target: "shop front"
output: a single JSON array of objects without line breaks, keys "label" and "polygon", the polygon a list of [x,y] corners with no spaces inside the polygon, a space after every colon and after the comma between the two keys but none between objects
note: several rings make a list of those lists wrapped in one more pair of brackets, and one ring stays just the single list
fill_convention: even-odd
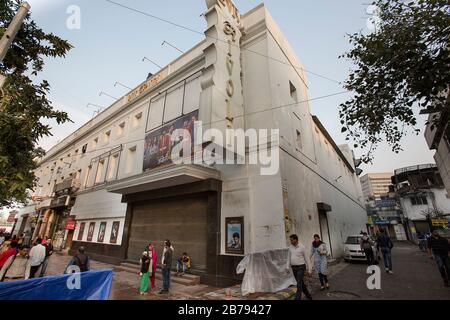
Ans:
[{"label": "shop front", "polygon": [[109,192],[122,194],[122,202],[127,204],[127,212],[124,229],[124,260],[131,262],[138,261],[143,251],[149,243],[153,243],[157,250],[159,257],[161,257],[165,240],[169,239],[173,245],[175,257],[181,256],[184,251],[192,258],[191,273],[201,276],[201,282],[213,285],[224,285],[236,283],[239,279],[235,272],[237,264],[242,257],[220,255],[221,213],[221,200],[222,182],[220,178],[220,173],[210,168],[190,165],[185,166],[170,166],[148,172],[142,176],[129,178],[112,184],[107,188]]}]

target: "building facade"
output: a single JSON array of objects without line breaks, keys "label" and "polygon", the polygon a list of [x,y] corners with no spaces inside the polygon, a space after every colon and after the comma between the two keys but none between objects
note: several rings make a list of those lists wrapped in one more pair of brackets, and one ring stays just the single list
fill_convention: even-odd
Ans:
[{"label": "building facade", "polygon": [[[439,114],[430,114],[425,132],[425,138],[430,149],[436,151],[434,157],[436,164],[438,168],[448,195],[450,196],[450,112]],[[434,123],[433,118],[438,115],[440,119],[439,123]],[[450,95],[449,93],[446,100],[450,103]]]},{"label": "building facade", "polygon": [[438,169],[435,164],[426,164],[424,165],[418,165],[395,170],[392,180],[395,187],[405,220],[405,226],[410,240],[417,242],[417,237],[418,233],[424,234],[430,232],[433,226],[433,220],[447,220],[450,215],[450,199],[448,196]]},{"label": "building facade", "polygon": [[365,175],[360,178],[363,194],[366,201],[371,200],[379,200],[382,198],[387,196],[389,192],[389,187],[392,183],[391,180],[392,172],[386,172],[384,173],[369,173]]},{"label": "building facade", "polygon": [[[237,282],[236,267],[245,254],[287,247],[290,234],[297,233],[308,248],[317,232],[330,247],[333,257],[342,256],[344,239],[350,234],[359,233],[365,226],[367,217],[353,153],[348,146],[337,146],[318,118],[310,114],[307,78],[294,52],[265,7],[261,5],[242,16],[230,0],[207,0],[205,39],[200,43],[144,82],[48,151],[36,172],[40,184],[33,194],[39,218],[33,235],[61,236],[66,247],[69,240],[72,253],[83,245],[93,258],[114,263],[126,261],[137,262],[144,248],[150,243],[154,243],[161,255],[163,240],[171,239],[177,256],[185,251],[192,257],[192,271],[201,276],[202,282],[214,285],[226,285]],[[186,157],[184,142],[191,139],[173,139],[179,129],[192,133],[195,138],[193,156]],[[229,129],[244,132],[244,148],[240,149]],[[223,164],[204,159],[222,159],[224,154],[239,164]],[[183,162],[176,165],[170,155],[182,155]],[[257,140],[252,135],[250,129],[258,130]],[[67,230],[68,226],[76,225],[73,231]]]}]

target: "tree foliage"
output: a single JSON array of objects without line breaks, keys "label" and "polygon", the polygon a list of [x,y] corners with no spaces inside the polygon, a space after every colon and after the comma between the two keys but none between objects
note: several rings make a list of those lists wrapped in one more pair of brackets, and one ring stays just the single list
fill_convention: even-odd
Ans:
[{"label": "tree foliage", "polygon": [[412,130],[418,135],[416,112],[433,113],[433,123],[439,123],[439,114],[448,113],[450,106],[444,91],[448,89],[450,82],[450,5],[449,0],[377,0],[372,4],[378,7],[378,14],[380,21],[375,32],[368,34],[356,33],[348,36],[353,49],[340,57],[350,59],[355,65],[344,84],[345,88],[354,92],[354,96],[340,106],[340,116],[343,132],[347,133],[347,140],[353,139],[358,147],[370,149],[363,162],[373,161],[373,151],[381,141],[386,141],[393,151],[397,153],[402,150],[401,139]]},{"label": "tree foliage", "polygon": [[[49,83],[44,80],[39,83],[33,78],[44,68],[44,57],[64,57],[72,46],[66,41],[50,33],[46,33],[38,27],[29,13],[0,67],[0,72],[8,77],[0,94],[0,207],[10,205],[15,202],[22,203],[26,202],[27,196],[27,191],[36,185],[35,176],[33,171],[36,167],[35,159],[43,156],[45,151],[37,146],[39,138],[51,135],[51,128],[42,122],[43,118],[54,120],[59,124],[69,121],[68,115],[64,112],[55,110],[47,98],[50,88]],[[13,18],[20,4],[20,0],[3,0],[0,4],[0,38],[5,33],[6,29]]]}]

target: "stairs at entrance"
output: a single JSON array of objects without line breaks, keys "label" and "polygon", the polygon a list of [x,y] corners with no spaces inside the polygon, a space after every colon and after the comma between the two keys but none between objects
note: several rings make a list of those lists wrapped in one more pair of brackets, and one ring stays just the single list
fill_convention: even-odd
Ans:
[{"label": "stairs at entrance", "polygon": [[[177,277],[175,272],[172,271],[171,274],[171,279],[170,277],[171,282],[177,283],[182,285],[191,286],[195,285],[200,284],[200,276],[189,274],[185,274],[181,277]],[[117,271],[123,271],[132,273],[139,274],[140,270],[140,266],[137,264],[128,262],[124,262],[119,265],[113,268]],[[162,272],[159,266],[156,271],[156,279],[162,280]]]}]

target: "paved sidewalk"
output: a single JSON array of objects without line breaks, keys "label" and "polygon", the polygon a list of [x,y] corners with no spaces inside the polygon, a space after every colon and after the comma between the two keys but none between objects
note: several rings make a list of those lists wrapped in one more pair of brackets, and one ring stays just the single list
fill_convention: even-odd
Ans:
[{"label": "paved sidewalk", "polygon": [[[329,265],[329,274],[330,290],[319,291],[320,286],[317,274],[313,274],[312,278],[306,278],[306,283],[315,300],[399,299],[425,299],[450,300],[450,289],[444,287],[435,263],[415,246],[405,242],[396,242],[393,251],[393,263],[395,275],[387,275],[382,268],[381,279],[381,290],[367,290],[366,282],[369,276],[366,272],[367,266],[363,263],[349,263],[338,261]],[[157,279],[155,292],[145,296],[139,295],[139,275],[125,271],[114,271],[113,283],[110,300],[260,300],[292,300],[296,291],[296,287],[291,287],[274,294],[266,294],[256,293],[243,297],[239,285],[228,288],[219,288],[203,285],[186,286],[171,282],[171,295],[157,295],[163,283]],[[66,255],[54,254],[51,258],[47,271],[47,275],[62,274],[70,258]],[[91,265],[92,269],[103,269],[114,268],[114,265],[93,261]]]},{"label": "paved sidewalk", "polygon": [[405,300],[450,300],[450,288],[444,287],[443,282],[435,262],[429,259],[425,253],[420,251],[418,247],[408,242],[395,242],[392,254],[393,268],[394,274],[388,274],[384,271],[383,262],[380,262],[381,274],[381,290],[369,290],[366,283],[370,275],[366,273],[367,269],[367,265],[359,263],[354,263],[350,264],[340,272],[334,275],[330,280],[331,288],[326,291],[317,293],[314,298],[317,300],[394,300],[398,299]]},{"label": "paved sidewalk", "polygon": [[[139,295],[139,290],[140,278],[139,274],[134,274],[129,272],[113,270],[113,281],[111,293],[109,299],[112,300],[201,300],[204,294],[218,289],[218,288],[205,285],[186,286],[171,282],[171,295],[162,295],[156,294],[162,289],[162,281],[157,279],[155,284],[156,286],[155,291],[144,296]],[[47,271],[47,275],[51,275],[62,274],[71,257],[66,255],[55,253],[50,260]],[[91,261],[91,269],[95,270],[102,269],[113,269],[114,265],[104,263],[96,261]]]}]

